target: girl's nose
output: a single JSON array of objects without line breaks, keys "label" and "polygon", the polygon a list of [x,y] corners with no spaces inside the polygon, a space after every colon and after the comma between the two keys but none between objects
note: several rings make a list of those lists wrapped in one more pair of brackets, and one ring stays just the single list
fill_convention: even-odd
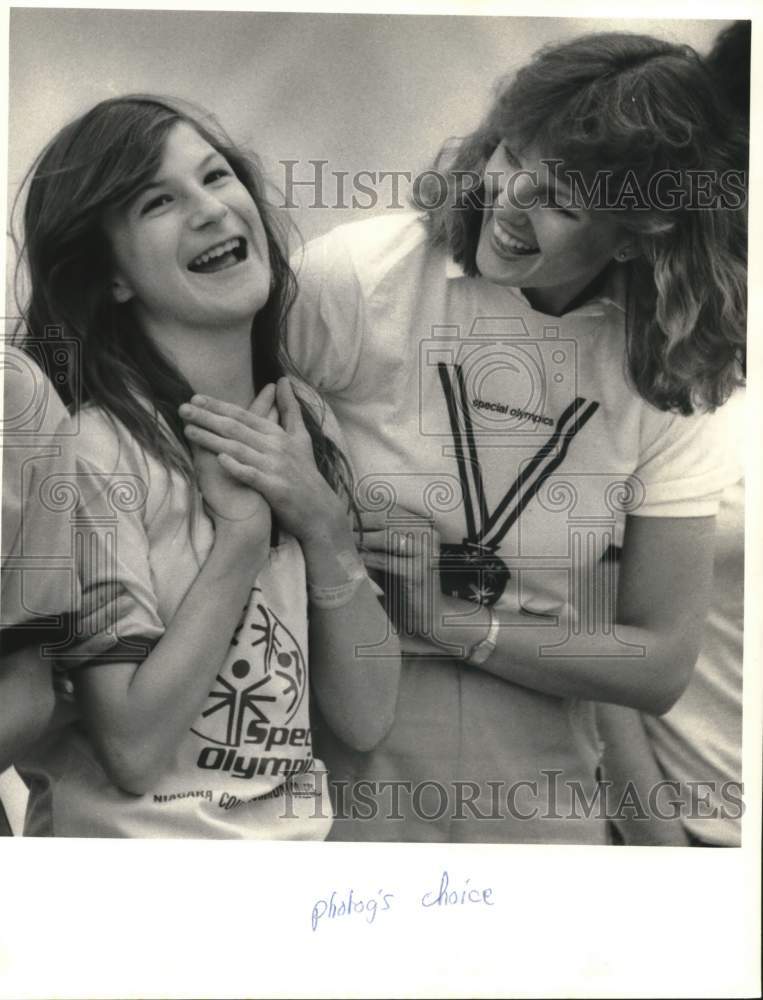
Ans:
[{"label": "girl's nose", "polygon": [[210,191],[203,191],[196,198],[192,208],[190,223],[193,228],[200,228],[208,224],[220,222],[228,213],[228,207]]}]

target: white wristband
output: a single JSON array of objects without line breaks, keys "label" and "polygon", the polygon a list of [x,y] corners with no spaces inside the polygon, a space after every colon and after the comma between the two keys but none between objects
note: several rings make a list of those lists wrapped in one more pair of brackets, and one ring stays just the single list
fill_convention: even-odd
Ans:
[{"label": "white wristband", "polygon": [[309,603],[316,608],[325,609],[335,609],[346,605],[352,600],[362,580],[356,578],[335,586],[315,586],[309,583],[307,588]]},{"label": "white wristband", "polygon": [[356,553],[347,551],[341,551],[336,554],[337,560],[347,575],[347,580],[341,583],[327,586],[315,585],[308,582],[307,591],[310,604],[317,608],[324,609],[335,609],[346,605],[352,600],[360,584],[367,576],[365,568]]},{"label": "white wristband", "polygon": [[492,654],[495,650],[497,645],[497,639],[500,626],[500,622],[495,611],[491,606],[488,610],[490,615],[490,624],[488,632],[485,638],[475,644],[465,658],[465,662],[471,666],[479,666],[485,662]]}]

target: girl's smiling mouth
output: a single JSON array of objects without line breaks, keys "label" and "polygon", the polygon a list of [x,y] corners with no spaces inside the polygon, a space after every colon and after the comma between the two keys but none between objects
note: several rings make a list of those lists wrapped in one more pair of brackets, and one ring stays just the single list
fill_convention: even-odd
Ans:
[{"label": "girl's smiling mouth", "polygon": [[247,259],[248,254],[247,241],[242,237],[233,237],[213,245],[193,259],[188,265],[188,270],[197,273],[212,273],[227,269]]}]

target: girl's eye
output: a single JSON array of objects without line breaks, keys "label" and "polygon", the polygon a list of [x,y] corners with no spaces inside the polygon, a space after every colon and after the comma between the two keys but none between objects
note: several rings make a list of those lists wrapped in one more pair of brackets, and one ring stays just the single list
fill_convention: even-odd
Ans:
[{"label": "girl's eye", "polygon": [[154,210],[162,207],[172,201],[170,194],[162,194],[154,197],[145,202],[140,211],[140,215],[144,215]]},{"label": "girl's eye", "polygon": [[204,182],[207,183],[213,183],[224,178],[230,177],[231,173],[229,169],[224,167],[218,167],[210,171],[205,175]]}]

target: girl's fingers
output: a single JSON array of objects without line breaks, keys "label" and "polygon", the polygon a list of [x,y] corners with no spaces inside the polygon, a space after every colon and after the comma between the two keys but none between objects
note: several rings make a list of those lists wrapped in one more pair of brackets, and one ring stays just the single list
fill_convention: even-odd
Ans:
[{"label": "girl's fingers", "polygon": [[[272,391],[265,398],[263,405],[264,414],[205,396],[193,396],[191,402],[182,404],[179,408],[179,414],[184,421],[198,424],[224,436],[240,438],[244,429],[249,429],[256,433],[273,434],[275,425],[267,419],[266,415],[273,404]],[[259,395],[252,405],[253,408],[260,399]]]},{"label": "girl's fingers", "polygon": [[267,419],[271,410],[274,406],[275,402],[275,390],[276,388],[274,383],[268,383],[263,388],[250,405],[247,412],[256,416],[263,416]]},{"label": "girl's fingers", "polygon": [[227,453],[222,453],[218,455],[218,460],[221,466],[235,479],[243,484],[251,487],[262,493],[263,487],[267,488],[267,479],[264,473],[259,469],[250,465],[242,463]]},{"label": "girl's fingers", "polygon": [[[265,418],[247,414],[250,424],[247,425],[233,417],[220,415],[203,408],[199,408],[191,404],[184,404],[179,411],[182,419],[186,422],[186,432],[191,426],[210,433],[221,439],[240,442],[256,450],[264,450],[266,433],[272,433],[274,425]],[[259,426],[255,428],[251,422],[256,420]]]},{"label": "girl's fingers", "polygon": [[187,425],[184,429],[184,434],[194,446],[205,449],[216,454],[227,454],[246,464],[260,465],[264,458],[264,452],[260,451],[248,444],[226,437],[222,437],[195,425]]},{"label": "girl's fingers", "polygon": [[291,434],[304,427],[301,410],[288,378],[283,377],[278,380],[276,391],[276,397],[283,427],[286,432]]}]

